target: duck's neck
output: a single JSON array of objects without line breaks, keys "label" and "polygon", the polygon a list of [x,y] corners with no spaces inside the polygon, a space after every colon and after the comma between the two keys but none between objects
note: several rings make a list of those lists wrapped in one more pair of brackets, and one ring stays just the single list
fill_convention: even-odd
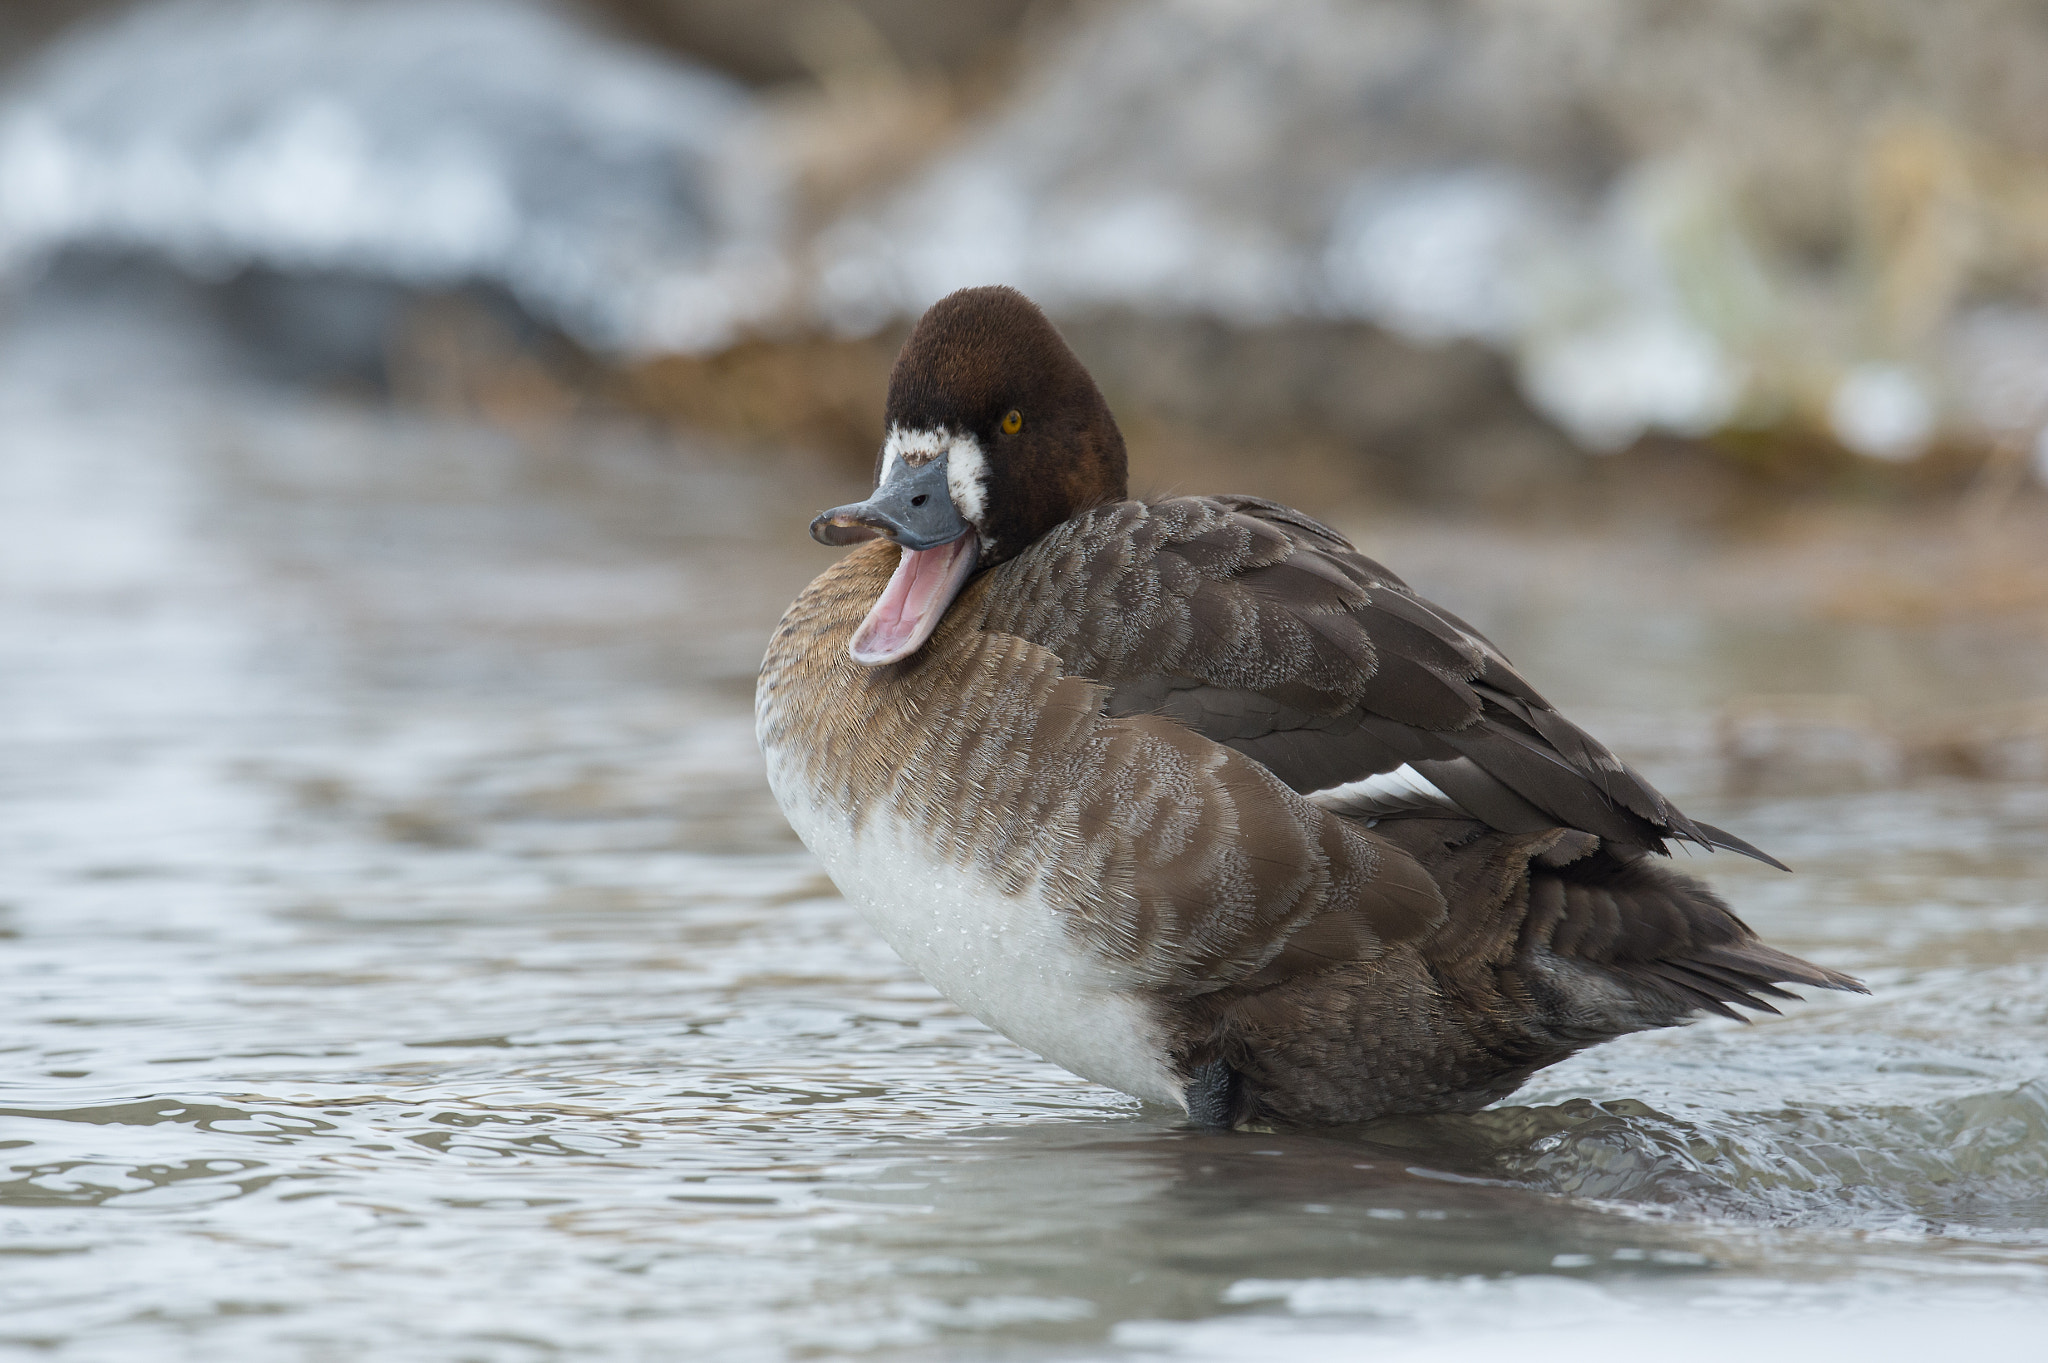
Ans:
[{"label": "duck's neck", "polygon": [[925,646],[903,662],[871,667],[856,663],[847,653],[850,637],[888,581],[898,559],[895,547],[879,541],[854,549],[813,581],[786,611],[765,655],[757,690],[757,733],[764,751],[813,794],[857,815],[883,801],[948,788],[973,727],[954,722],[977,702],[968,694],[987,681],[975,650],[988,573],[969,583]]}]

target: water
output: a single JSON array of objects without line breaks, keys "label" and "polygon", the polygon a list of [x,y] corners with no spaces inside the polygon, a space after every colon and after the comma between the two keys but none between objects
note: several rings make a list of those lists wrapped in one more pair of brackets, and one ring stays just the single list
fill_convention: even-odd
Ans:
[{"label": "water", "polygon": [[1720,1023],[1623,1041],[1551,1071],[1495,1112],[1337,1133],[1203,1135],[1046,1065],[953,1011],[862,928],[783,826],[762,785],[750,732],[751,674],[771,620],[828,555],[802,536],[807,515],[854,490],[802,458],[721,453],[596,420],[515,431],[390,414],[244,385],[174,318],[19,310],[0,339],[0,1009],[0,1348],[49,1359],[1120,1359],[1589,1356],[1632,1347],[1679,1359],[1833,1352],[1883,1359],[1973,1348],[2021,1356],[2048,1313],[2048,787],[1956,781],[1736,800],[1716,795],[1711,708],[1735,691],[1863,689],[1895,708],[1997,703],[2037,691],[2048,633],[2010,618],[1927,627],[1840,623],[1726,606],[1674,546],[1519,539],[1389,521],[1373,530],[1389,558],[1494,631],[1547,690],[1687,799],[1800,867],[1793,878],[1724,858],[1701,864],[1773,941],[1870,979],[1872,999],[1825,996],[1750,1028]]}]

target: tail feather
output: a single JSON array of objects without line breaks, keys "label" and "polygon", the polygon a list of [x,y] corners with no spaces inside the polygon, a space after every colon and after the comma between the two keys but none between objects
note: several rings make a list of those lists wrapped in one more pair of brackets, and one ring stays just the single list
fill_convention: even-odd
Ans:
[{"label": "tail feather", "polygon": [[1767,992],[1781,998],[1797,998],[1767,985],[1732,980],[1723,973],[1705,968],[1692,961],[1658,962],[1642,970],[1642,974],[1674,989],[1697,1009],[1740,1020],[1745,1019],[1730,1006],[1735,1005],[1777,1015],[1781,1011],[1760,994]]},{"label": "tail feather", "polygon": [[1861,982],[1763,944],[1710,888],[1638,846],[1603,841],[1593,833],[1556,827],[1512,833],[1440,808],[1377,815],[1359,827],[1426,874],[1441,894],[1442,912],[1372,961],[1286,958],[1286,969],[1270,980],[1256,976],[1203,996],[1191,1066],[1217,1052],[1242,1076],[1254,1109],[1280,1121],[1353,1121],[1394,1112],[1470,1111],[1514,1092],[1533,1072],[1623,1034],[1678,1024],[1701,1012],[1739,1020],[1798,997],[1785,984],[1862,991]]},{"label": "tail feather", "polygon": [[[1473,1005],[1501,1052],[1542,1056],[1545,1064],[1579,1048],[1634,1031],[1676,1024],[1699,1012],[1743,1020],[1746,1012],[1776,1014],[1775,1001],[1797,1001],[1788,984],[1867,993],[1859,981],[1764,944],[1710,887],[1643,849],[1561,829],[1505,834],[1472,819],[1419,811],[1379,820],[1374,832],[1408,851],[1442,886],[1448,915],[1423,949],[1436,971]],[[1700,826],[1708,838],[1721,839],[1720,830]],[[1771,860],[1742,843],[1737,849]]]},{"label": "tail feather", "polygon": [[[1768,946],[1753,938],[1739,945],[1719,948],[1703,955],[1702,959],[1732,973],[1760,983],[1764,987],[1784,983],[1802,984],[1814,987],[1868,994],[1869,990],[1861,981],[1847,974],[1821,967],[1791,954]],[[1774,997],[1798,998],[1786,991],[1771,989]]]},{"label": "tail feather", "polygon": [[1789,873],[1789,866],[1744,840],[1713,825],[1695,820],[1693,825],[1703,837],[1701,841],[1709,850],[1719,849],[1733,851]]},{"label": "tail feather", "polygon": [[[1532,916],[1525,930],[1524,948],[1550,951],[1561,963],[1594,969],[1650,1008],[1649,1025],[1679,1021],[1691,1011],[1744,1019],[1738,1008],[1777,1015],[1772,999],[1798,1001],[1785,983],[1867,993],[1861,982],[1764,944],[1708,886],[1652,858],[1605,849],[1562,867],[1535,872],[1557,878],[1563,893],[1531,898],[1555,906],[1546,924]],[[1626,1015],[1615,1019],[1631,1031],[1646,1024]]]}]

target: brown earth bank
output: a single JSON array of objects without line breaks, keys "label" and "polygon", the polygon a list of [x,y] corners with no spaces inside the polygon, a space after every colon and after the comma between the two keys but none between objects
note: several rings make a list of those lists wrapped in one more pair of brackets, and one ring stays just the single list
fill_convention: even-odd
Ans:
[{"label": "brown earth bank", "polygon": [[[1589,455],[1579,450],[1518,393],[1505,360],[1475,343],[1423,347],[1367,324],[1306,320],[1247,330],[1207,319],[1104,314],[1062,321],[1064,330],[1116,409],[1131,450],[1134,487],[1147,492],[1237,486],[1255,469],[1258,481],[1306,504],[1385,501],[1449,512],[1573,522],[1599,516],[1642,517],[1729,528],[1768,522],[1791,507],[1831,504],[1973,508],[1976,516],[2039,500],[2020,450],[1958,442],[1939,445],[1911,462],[1889,464],[1852,454],[1823,432],[1800,426],[1723,433],[1703,440],[1653,435],[1614,455]],[[905,331],[899,328],[856,340],[813,335],[750,341],[714,355],[661,357],[591,374],[607,399],[666,421],[742,443],[798,444],[864,467],[878,446],[888,370]]]}]

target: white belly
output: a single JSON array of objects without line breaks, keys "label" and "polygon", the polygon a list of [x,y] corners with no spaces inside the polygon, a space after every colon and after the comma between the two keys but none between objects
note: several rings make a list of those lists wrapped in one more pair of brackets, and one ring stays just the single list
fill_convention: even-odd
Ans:
[{"label": "white belly", "polygon": [[1034,886],[1007,896],[976,872],[932,856],[923,837],[881,809],[873,812],[857,836],[846,813],[815,805],[773,750],[766,751],[771,787],[795,831],[821,862],[843,894],[899,955],[945,996],[997,1031],[1075,1074],[1153,1102],[1182,1108],[1184,1097],[1166,1058],[1152,1013],[1140,999],[1121,989],[1106,967],[1074,944],[1059,911]]}]

